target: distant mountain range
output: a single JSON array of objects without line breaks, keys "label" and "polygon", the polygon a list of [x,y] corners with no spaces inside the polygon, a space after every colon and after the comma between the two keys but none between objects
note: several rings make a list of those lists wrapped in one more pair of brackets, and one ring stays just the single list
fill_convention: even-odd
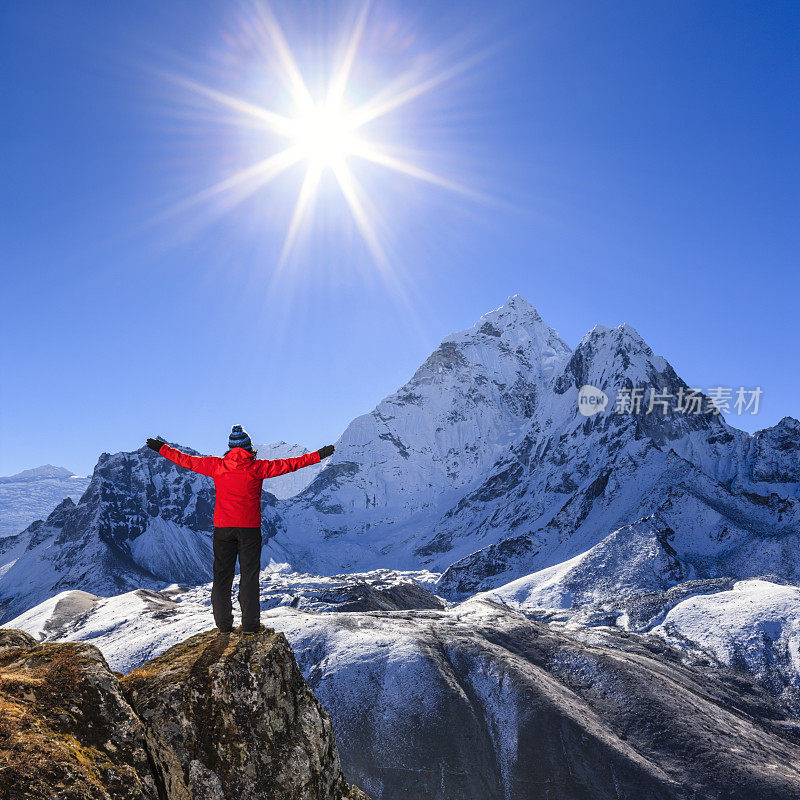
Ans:
[{"label": "distant mountain range", "polygon": [[[279,499],[285,499],[295,496],[305,489],[323,468],[325,464],[321,462],[291,473],[285,474],[269,480],[265,487],[269,493]],[[298,444],[290,444],[283,441],[270,444],[256,446],[257,455],[259,459],[277,459],[297,457],[310,451]]]},{"label": "distant mountain range", "polygon": [[14,475],[0,477],[0,538],[21,532],[34,521],[46,517],[64,498],[69,497],[77,501],[88,486],[89,478],[74,475],[71,470],[49,464],[20,472]]}]

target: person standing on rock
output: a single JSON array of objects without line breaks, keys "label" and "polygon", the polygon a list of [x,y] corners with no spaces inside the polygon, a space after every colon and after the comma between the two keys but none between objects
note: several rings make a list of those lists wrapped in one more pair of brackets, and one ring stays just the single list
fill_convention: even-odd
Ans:
[{"label": "person standing on rock", "polygon": [[242,613],[242,631],[257,632],[263,628],[260,623],[259,579],[262,540],[261,531],[261,498],[263,481],[319,462],[334,452],[334,445],[327,445],[318,450],[293,458],[270,460],[258,460],[249,436],[240,425],[234,425],[229,437],[228,450],[222,458],[193,456],[174,449],[158,438],[147,438],[148,447],[182,467],[213,478],[216,492],[214,516],[212,606],[215,623],[222,634],[232,631],[233,621],[231,590],[238,556],[240,569],[240,585],[238,597]]}]

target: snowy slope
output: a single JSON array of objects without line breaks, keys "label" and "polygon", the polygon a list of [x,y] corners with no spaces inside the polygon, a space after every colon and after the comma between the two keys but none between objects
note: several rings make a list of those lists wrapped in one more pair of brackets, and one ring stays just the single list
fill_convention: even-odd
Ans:
[{"label": "snowy slope", "polygon": [[[25,630],[41,640],[79,639],[92,641],[101,647],[112,668],[127,672],[192,634],[212,626],[210,584],[190,588],[174,585],[161,590],[137,589],[108,597],[79,590],[62,591],[9,621],[6,626]],[[313,614],[335,610],[356,611],[441,608],[445,605],[426,589],[433,585],[437,576],[432,573],[383,571],[328,577],[293,572],[288,565],[272,565],[261,573],[260,597],[262,610],[286,608],[300,610]],[[234,602],[234,614],[238,625],[240,608]],[[238,575],[234,582],[233,595],[238,591]]]},{"label": "snowy slope", "polygon": [[[627,460],[617,469],[574,494],[546,525],[505,539],[473,553],[447,568],[439,583],[439,591],[451,598],[465,597],[593,551],[595,544],[605,549],[609,542],[620,542],[622,534],[614,532],[630,521],[650,520],[630,526],[635,535],[623,537],[632,549],[628,554],[620,553],[621,559],[638,558],[634,551],[640,544],[651,568],[649,547],[658,530],[661,559],[679,552],[680,566],[672,565],[679,578],[748,577],[769,574],[800,583],[800,501],[750,492],[736,494],[673,451],[667,453],[651,447],[636,460]],[[589,572],[608,591],[617,577],[614,566],[601,559]]]},{"label": "snowy slope", "polygon": [[[666,592],[674,587],[692,587],[692,592],[713,591],[723,582],[744,577],[769,576],[800,584],[800,505],[795,501],[785,511],[781,522],[763,523],[763,519],[771,512],[757,501],[726,506],[712,494],[687,496],[677,480],[672,487],[672,496],[653,514],[616,530],[587,551],[534,572],[511,557],[505,562],[528,574],[488,591],[487,595],[528,613],[535,610],[580,609],[590,613],[600,612],[609,619],[625,614],[627,627],[639,630],[646,629],[659,614],[657,597],[679,599],[676,592]],[[528,557],[533,548],[524,541],[522,551]]]},{"label": "snowy slope", "polygon": [[800,714],[800,588],[759,580],[747,580],[736,582],[730,590],[687,598],[670,609],[662,623],[653,630],[675,646],[710,653],[721,662],[747,670]]},{"label": "snowy slope", "polygon": [[77,501],[89,485],[89,478],[75,475],[68,469],[51,465],[46,465],[31,469],[10,476],[0,477],[0,538],[19,533],[36,520],[45,518],[61,501],[68,497]]}]

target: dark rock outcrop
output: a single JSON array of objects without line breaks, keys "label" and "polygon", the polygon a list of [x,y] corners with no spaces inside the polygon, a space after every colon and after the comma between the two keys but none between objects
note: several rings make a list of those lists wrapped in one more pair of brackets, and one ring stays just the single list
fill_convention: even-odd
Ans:
[{"label": "dark rock outcrop", "polygon": [[267,630],[257,635],[202,633],[173,648],[122,679],[110,670],[99,650],[88,643],[40,643],[21,631],[0,630],[0,797],[9,800],[211,800],[369,800],[361,791],[345,783],[330,721],[303,678],[284,635]]},{"label": "dark rock outcrop", "polygon": [[321,600],[329,599],[333,603],[337,603],[336,610],[351,612],[386,611],[437,609],[444,609],[445,603],[420,585],[411,582],[381,587],[364,582],[349,587],[343,592],[331,592],[329,597],[322,595]]}]

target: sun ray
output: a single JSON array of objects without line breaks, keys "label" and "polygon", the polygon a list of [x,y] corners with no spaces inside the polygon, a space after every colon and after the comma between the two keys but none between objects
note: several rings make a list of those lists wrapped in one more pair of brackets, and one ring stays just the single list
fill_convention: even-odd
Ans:
[{"label": "sun ray", "polygon": [[304,80],[281,28],[273,14],[265,5],[259,6],[261,20],[271,39],[285,73],[295,101],[306,112],[315,106],[314,100]]},{"label": "sun ray", "polygon": [[369,218],[359,197],[359,187],[354,175],[343,159],[330,165],[337,180],[359,230],[375,260],[384,272],[390,271],[389,262],[379,241],[369,222]]},{"label": "sun ray", "polygon": [[276,269],[276,276],[283,268],[294,243],[307,208],[314,200],[323,170],[319,163],[311,161],[309,165],[299,194]]},{"label": "sun ray", "polygon": [[266,124],[267,127],[277,133],[287,137],[292,137],[296,129],[296,122],[289,118],[249,102],[180,76],[170,75],[170,79],[183,86],[218,103]]},{"label": "sun ray", "polygon": [[342,63],[339,69],[334,75],[330,84],[327,101],[329,107],[335,107],[341,104],[359,44],[361,40],[370,6],[370,0],[366,0],[363,4],[348,43]]},{"label": "sun ray", "polygon": [[303,149],[298,145],[293,145],[242,170],[186,199],[169,211],[168,215],[185,210],[202,202],[224,194],[233,195],[229,200],[229,205],[235,205],[241,202],[290,167],[303,159]]},{"label": "sun ray", "polygon": [[[480,60],[484,56],[477,54],[454,65],[430,77],[395,92],[390,88],[385,89],[372,99],[361,105],[348,116],[348,123],[355,128],[359,128],[376,119],[387,114],[430,91],[468,69]],[[408,82],[409,74],[395,81],[395,86],[402,86]]]},{"label": "sun ray", "polygon": [[429,171],[390,155],[381,150],[377,146],[369,144],[360,140],[356,140],[353,145],[351,151],[353,155],[383,166],[409,176],[475,199],[483,199],[484,195]]},{"label": "sun ray", "polygon": [[418,334],[422,333],[414,306],[405,288],[400,281],[370,223],[369,216],[359,195],[362,193],[357,180],[343,159],[331,165],[332,169],[358,228],[378,268],[383,281],[396,299],[401,302],[417,330]]}]

